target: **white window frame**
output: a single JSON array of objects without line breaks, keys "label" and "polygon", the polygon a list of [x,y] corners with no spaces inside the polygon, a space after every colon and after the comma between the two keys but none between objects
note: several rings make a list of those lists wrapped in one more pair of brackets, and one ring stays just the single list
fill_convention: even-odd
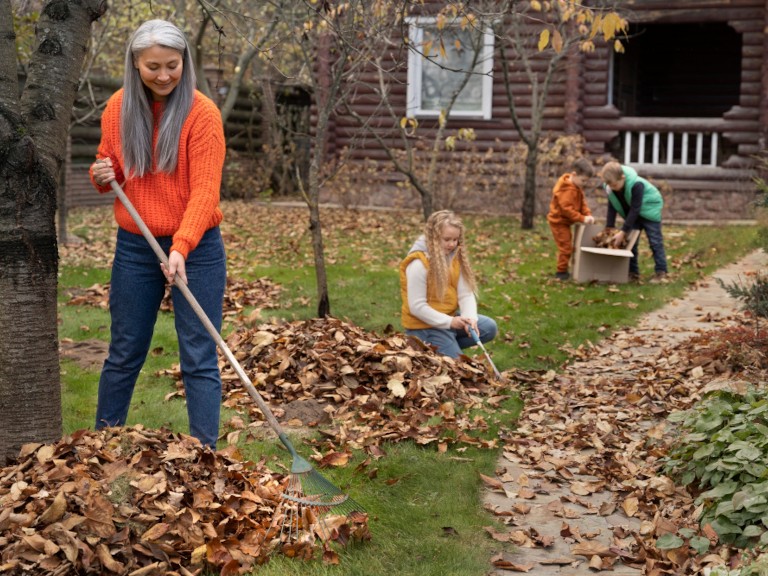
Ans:
[{"label": "white window frame", "polygon": [[[422,107],[422,84],[425,71],[425,65],[430,66],[428,62],[421,52],[421,46],[424,40],[424,28],[436,24],[436,18],[428,16],[407,18],[409,26],[409,37],[408,41],[410,45],[408,66],[407,103],[407,117],[434,118],[439,117],[442,111],[438,109]],[[475,88],[480,88],[481,96],[477,108],[473,110],[457,110],[455,104],[449,116],[453,118],[473,118],[492,119],[492,113],[494,35],[490,28],[486,28],[483,37],[482,53],[477,64],[478,73],[469,79],[469,83],[476,83]],[[446,60],[438,55],[432,59],[439,62]],[[458,23],[449,23],[448,26],[457,27]]]}]

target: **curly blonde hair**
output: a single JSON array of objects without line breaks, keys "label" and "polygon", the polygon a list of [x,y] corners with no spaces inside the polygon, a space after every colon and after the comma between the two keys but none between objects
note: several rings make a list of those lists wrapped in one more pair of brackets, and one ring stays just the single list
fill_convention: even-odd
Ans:
[{"label": "curly blonde hair", "polygon": [[430,257],[427,284],[433,287],[437,296],[442,299],[450,281],[450,275],[449,260],[441,256],[443,252],[441,241],[443,229],[447,226],[451,226],[459,230],[460,234],[454,258],[458,258],[461,273],[465,281],[473,292],[476,292],[476,279],[470,264],[465,243],[465,229],[461,220],[451,210],[441,210],[432,213],[427,220],[424,229],[425,239]]}]

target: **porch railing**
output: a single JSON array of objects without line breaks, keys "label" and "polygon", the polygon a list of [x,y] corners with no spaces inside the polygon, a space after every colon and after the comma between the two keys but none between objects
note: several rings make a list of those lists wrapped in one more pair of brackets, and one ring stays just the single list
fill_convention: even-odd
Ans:
[{"label": "porch railing", "polygon": [[724,122],[720,119],[705,118],[701,119],[651,118],[625,118],[618,121],[622,135],[623,160],[625,164],[643,164],[677,166],[718,167],[721,157],[721,135],[724,130]]}]

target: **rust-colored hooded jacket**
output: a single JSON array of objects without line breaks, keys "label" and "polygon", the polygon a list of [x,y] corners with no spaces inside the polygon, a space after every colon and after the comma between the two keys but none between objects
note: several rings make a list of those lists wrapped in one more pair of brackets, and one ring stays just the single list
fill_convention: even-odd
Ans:
[{"label": "rust-colored hooded jacket", "polygon": [[584,191],[571,180],[572,173],[567,173],[559,178],[553,189],[553,194],[547,219],[549,223],[556,224],[569,225],[580,222],[584,222],[585,217],[592,214],[586,202]]}]

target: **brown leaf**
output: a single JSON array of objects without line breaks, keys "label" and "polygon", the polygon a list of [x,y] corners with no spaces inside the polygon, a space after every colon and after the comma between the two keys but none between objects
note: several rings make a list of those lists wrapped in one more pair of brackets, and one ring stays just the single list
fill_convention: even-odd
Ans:
[{"label": "brown leaf", "polygon": [[504,488],[502,482],[495,478],[490,477],[480,473],[479,475],[484,485],[488,488],[495,491],[500,492],[504,492]]},{"label": "brown leaf", "polygon": [[156,524],[152,526],[142,534],[141,539],[143,541],[152,541],[157,540],[165,535],[170,529],[170,525],[166,523],[161,522]]},{"label": "brown leaf", "polygon": [[42,513],[38,519],[38,524],[47,525],[56,522],[62,518],[67,509],[67,502],[64,493],[60,490],[55,497],[48,508]]},{"label": "brown leaf", "polygon": [[510,561],[503,558],[503,555],[499,554],[491,558],[491,564],[496,568],[518,572],[529,572],[535,566],[531,564],[518,564]]},{"label": "brown leaf", "polygon": [[575,555],[590,557],[595,556],[604,557],[615,556],[615,553],[607,546],[598,542],[589,541],[579,543],[571,547],[571,553]]},{"label": "brown leaf", "polygon": [[627,497],[622,503],[622,509],[627,516],[631,517],[635,516],[639,508],[639,502],[638,498],[634,497]]},{"label": "brown leaf", "polygon": [[111,572],[119,574],[124,573],[125,568],[124,564],[115,560],[112,556],[106,544],[102,543],[96,547],[96,554],[102,566]]},{"label": "brown leaf", "polygon": [[336,452],[332,452],[323,457],[318,461],[318,465],[320,468],[324,468],[332,466],[337,467],[347,466],[350,458],[350,453],[344,452],[345,453]]}]

